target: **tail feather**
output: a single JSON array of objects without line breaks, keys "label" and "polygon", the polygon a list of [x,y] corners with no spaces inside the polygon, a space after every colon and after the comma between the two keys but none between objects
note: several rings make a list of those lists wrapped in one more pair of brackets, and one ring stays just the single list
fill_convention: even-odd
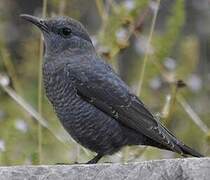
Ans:
[{"label": "tail feather", "polygon": [[152,139],[149,138],[145,136],[144,146],[145,145],[147,145],[160,148],[161,149],[163,149],[175,152],[183,156],[183,157],[187,157],[187,155],[190,155],[196,157],[203,157],[205,156],[201,154],[195,150],[188,146],[184,144],[177,140],[174,142],[173,140],[173,145],[175,146],[171,147],[165,146],[164,144],[160,143],[157,142]]},{"label": "tail feather", "polygon": [[182,156],[189,155],[196,157],[203,157],[205,156],[201,154],[190,147],[186,145],[180,141],[166,128],[162,125],[161,127],[162,127],[164,131],[165,129],[165,132],[174,143],[175,147],[174,145],[175,148],[171,150],[174,151],[182,155]]},{"label": "tail feather", "polygon": [[201,154],[190,147],[186,145],[182,144],[180,147],[184,154],[190,155],[196,157],[203,157],[205,156]]},{"label": "tail feather", "polygon": [[196,157],[203,157],[205,156],[201,154],[196,151],[190,147],[186,145],[180,141],[166,128],[162,125],[161,124],[162,133],[163,131],[166,136],[167,134],[168,140],[169,138],[172,145],[173,143],[173,147],[165,148],[163,149],[170,149],[170,150],[178,153],[182,155],[183,156],[190,155]]}]

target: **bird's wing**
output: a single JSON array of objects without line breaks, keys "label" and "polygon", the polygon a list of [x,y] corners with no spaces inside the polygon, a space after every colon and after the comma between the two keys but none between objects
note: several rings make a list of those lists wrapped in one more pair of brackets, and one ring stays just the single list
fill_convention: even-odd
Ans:
[{"label": "bird's wing", "polygon": [[[162,144],[171,149],[176,145],[176,138],[166,131],[164,127],[159,123],[161,122],[156,121],[154,117],[140,100],[134,95],[130,92],[128,87],[110,67],[104,62],[99,60],[101,62],[95,62],[95,64],[88,64],[89,67],[84,68],[81,64],[80,70],[79,68],[67,68],[68,74],[71,79],[75,84],[78,94],[87,101],[95,106],[102,111],[128,127],[133,129],[141,133],[157,142]],[[177,152],[179,149],[177,146]]]}]

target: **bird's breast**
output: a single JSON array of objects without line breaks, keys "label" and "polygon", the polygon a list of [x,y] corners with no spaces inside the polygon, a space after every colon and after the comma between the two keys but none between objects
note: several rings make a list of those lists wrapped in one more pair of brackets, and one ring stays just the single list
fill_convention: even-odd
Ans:
[{"label": "bird's breast", "polygon": [[83,116],[89,117],[89,114],[87,114],[87,110],[90,105],[85,102],[80,96],[78,96],[76,88],[71,78],[67,77],[66,76],[63,70],[58,71],[54,71],[54,73],[47,71],[43,70],[43,75],[44,83],[46,94],[48,98],[52,104],[59,118],[65,127],[65,124],[72,124],[69,122],[73,122],[79,119],[84,119]]},{"label": "bird's breast", "polygon": [[110,154],[116,151],[125,144],[127,140],[124,135],[121,125],[116,121],[101,111],[78,95],[74,82],[70,77],[66,77],[64,71],[54,71],[52,68],[49,72],[49,69],[44,69],[43,74],[45,89],[48,98],[53,105],[57,115],[64,127],[70,134],[75,140],[87,148],[91,149],[93,151],[100,153]]},{"label": "bird's breast", "polygon": [[48,73],[44,72],[43,75],[44,83],[46,94],[50,101],[56,108],[61,107],[63,108],[68,105],[66,104],[68,103],[75,98],[76,95],[76,91],[72,83],[72,82],[65,78],[64,73],[61,71],[53,73]]}]

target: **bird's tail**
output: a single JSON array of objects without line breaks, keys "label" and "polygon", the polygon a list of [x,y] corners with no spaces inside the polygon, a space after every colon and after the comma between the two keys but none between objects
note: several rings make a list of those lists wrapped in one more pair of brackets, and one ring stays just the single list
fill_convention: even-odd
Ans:
[{"label": "bird's tail", "polygon": [[173,142],[174,146],[175,147],[171,148],[171,150],[176,152],[186,157],[186,155],[190,155],[196,157],[203,157],[205,156],[201,154],[197,152],[197,151],[186,145],[180,141],[167,129],[163,126],[161,126],[161,127],[164,132],[165,129],[165,134],[167,134],[170,140]]},{"label": "bird's tail", "polygon": [[184,144],[182,144],[181,143],[180,148],[185,156],[186,154],[189,155],[196,157],[203,157],[205,156],[201,154],[190,147]]}]

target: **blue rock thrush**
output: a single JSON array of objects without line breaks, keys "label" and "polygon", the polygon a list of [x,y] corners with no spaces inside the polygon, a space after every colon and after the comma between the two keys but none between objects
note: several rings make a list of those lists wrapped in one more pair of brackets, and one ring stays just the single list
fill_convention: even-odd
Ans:
[{"label": "blue rock thrush", "polygon": [[167,129],[158,121],[154,117],[139,98],[130,91],[128,87],[106,62],[102,58],[98,56],[87,32],[83,25],[79,22],[71,18],[65,17],[58,17],[45,20],[29,15],[21,15],[21,17],[39,27],[43,34],[46,48],[43,65],[43,74],[44,84],[47,96],[54,108],[59,119],[66,130],[79,144],[97,153],[97,155],[87,163],[96,163],[105,155],[110,155],[120,150],[123,146],[130,145],[146,145],[176,152],[182,155],[191,155],[197,157],[202,157],[202,155],[180,141]]}]

